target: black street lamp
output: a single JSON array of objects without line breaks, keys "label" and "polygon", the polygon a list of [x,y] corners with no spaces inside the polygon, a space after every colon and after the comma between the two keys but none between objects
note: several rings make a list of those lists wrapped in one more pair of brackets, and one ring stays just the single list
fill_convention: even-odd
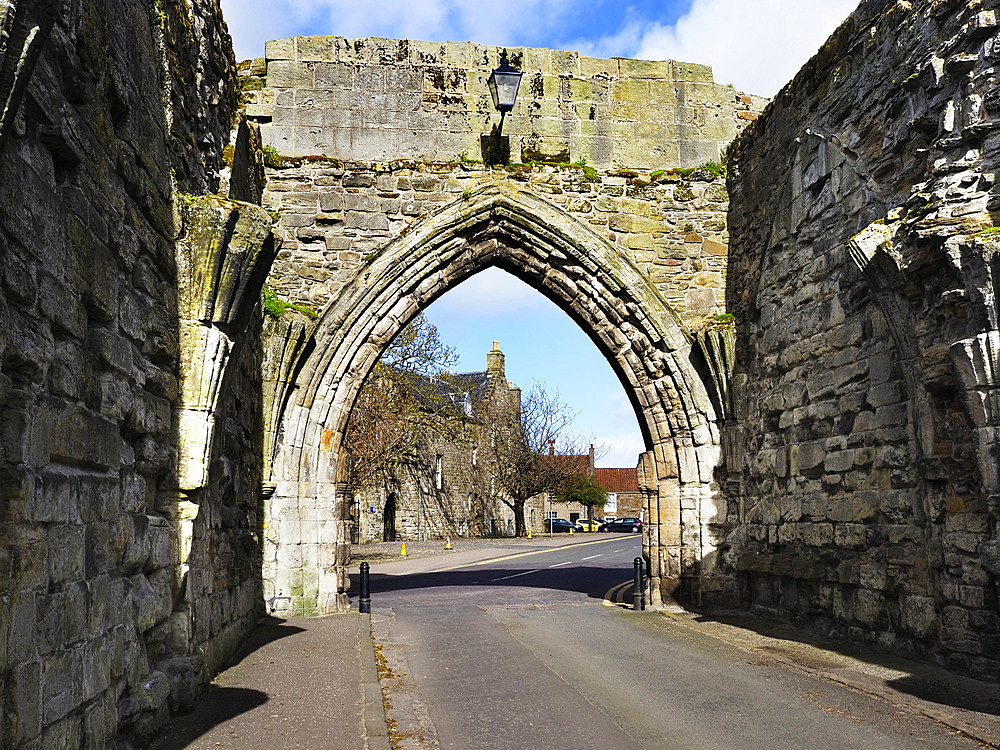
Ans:
[{"label": "black street lamp", "polygon": [[509,162],[509,139],[502,137],[502,129],[506,113],[511,111],[514,107],[521,79],[523,74],[510,65],[505,48],[501,54],[499,67],[492,71],[487,81],[495,108],[501,113],[500,121],[492,134],[481,136],[481,140],[484,162],[488,164],[503,164]]},{"label": "black street lamp", "polygon": [[499,67],[492,71],[488,80],[488,84],[495,108],[501,113],[501,118],[496,135],[499,140],[501,134],[505,114],[514,108],[520,82],[523,74],[510,65],[507,56],[507,52],[505,48],[501,55]]}]

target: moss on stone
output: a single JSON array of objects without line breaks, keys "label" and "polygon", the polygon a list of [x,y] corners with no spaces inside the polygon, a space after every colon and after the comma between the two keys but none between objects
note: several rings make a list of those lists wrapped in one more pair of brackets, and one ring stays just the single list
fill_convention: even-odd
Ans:
[{"label": "moss on stone", "polygon": [[705,325],[705,330],[721,330],[735,328],[736,322],[736,318],[734,314],[728,313],[724,313],[715,316],[707,321]]},{"label": "moss on stone", "polygon": [[305,306],[290,302],[282,299],[278,297],[276,292],[272,287],[266,286],[263,289],[263,296],[264,310],[266,314],[276,319],[280,317],[289,310],[301,313],[311,320],[316,320],[319,316],[317,312]]}]

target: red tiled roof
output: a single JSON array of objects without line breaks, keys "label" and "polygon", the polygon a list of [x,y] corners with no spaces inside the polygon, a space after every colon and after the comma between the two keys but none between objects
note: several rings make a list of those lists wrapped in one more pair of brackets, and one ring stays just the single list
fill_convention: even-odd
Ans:
[{"label": "red tiled roof", "polygon": [[568,471],[585,476],[587,474],[589,465],[589,455],[558,454],[543,455],[543,460],[556,465],[560,465],[564,471]]},{"label": "red tiled roof", "polygon": [[595,468],[594,482],[604,488],[607,492],[616,493],[639,493],[637,474],[636,468]]}]

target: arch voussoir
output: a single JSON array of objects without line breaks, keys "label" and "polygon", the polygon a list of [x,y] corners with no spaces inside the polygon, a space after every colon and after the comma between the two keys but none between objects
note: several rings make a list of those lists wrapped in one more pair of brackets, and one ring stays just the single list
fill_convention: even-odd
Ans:
[{"label": "arch voussoir", "polygon": [[[696,506],[713,492],[711,472],[712,454],[699,449],[707,433],[697,430],[716,419],[703,385],[690,364],[690,344],[681,322],[647,274],[612,244],[557,205],[508,181],[491,181],[419,218],[405,231],[368,255],[324,310],[316,324],[316,346],[302,370],[303,377],[282,421],[286,438],[275,460],[275,504],[285,515],[278,523],[295,523],[291,509],[296,499],[300,513],[330,512],[338,520],[335,538],[317,539],[301,531],[288,533],[302,544],[338,548],[341,561],[346,538],[346,501],[338,496],[336,471],[350,409],[361,387],[385,346],[421,309],[470,276],[490,266],[503,267],[551,299],[581,325],[618,374],[637,413],[646,446],[640,474],[649,521],[643,549],[651,561],[653,598],[679,591],[682,568],[694,536],[692,508],[681,508],[681,501]],[[330,559],[315,551],[284,556],[277,548],[271,570],[274,601],[284,601],[282,591],[294,584],[311,585],[312,598],[320,607],[335,608],[345,605],[346,574],[340,561],[334,575],[326,568],[304,574],[305,560]],[[330,591],[331,580],[340,588]]]}]

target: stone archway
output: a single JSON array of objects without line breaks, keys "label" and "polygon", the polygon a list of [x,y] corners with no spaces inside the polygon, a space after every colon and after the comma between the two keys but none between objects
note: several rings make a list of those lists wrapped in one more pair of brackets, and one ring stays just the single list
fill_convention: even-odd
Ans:
[{"label": "stone archway", "polygon": [[581,326],[616,371],[636,411],[647,449],[641,460],[642,485],[649,521],[643,544],[650,563],[652,601],[676,592],[683,576],[701,575],[701,560],[712,557],[706,524],[717,519],[713,475],[721,457],[716,417],[704,385],[691,363],[691,342],[678,319],[649,278],[613,246],[551,202],[518,187],[513,181],[490,181],[417,220],[408,230],[365,259],[354,278],[326,308],[315,327],[315,346],[304,363],[280,418],[271,477],[276,489],[266,510],[265,595],[272,610],[299,614],[334,611],[347,607],[350,520],[337,485],[337,459],[351,406],[367,374],[386,345],[409,320],[447,290],[487,267],[497,266],[518,277],[554,301]]}]

